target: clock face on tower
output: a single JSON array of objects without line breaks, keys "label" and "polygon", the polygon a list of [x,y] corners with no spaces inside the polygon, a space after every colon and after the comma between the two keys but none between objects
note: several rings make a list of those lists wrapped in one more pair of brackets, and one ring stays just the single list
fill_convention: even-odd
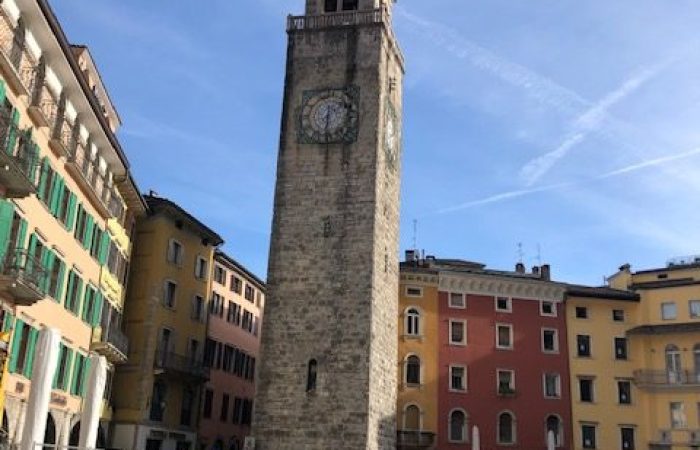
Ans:
[{"label": "clock face on tower", "polygon": [[300,119],[299,136],[299,142],[307,144],[326,144],[353,143],[357,138],[359,88],[351,86],[343,89],[329,89],[304,92]]},{"label": "clock face on tower", "polygon": [[386,108],[384,134],[384,148],[388,169],[395,170],[397,166],[400,141],[397,121],[396,112],[391,101],[387,100]]}]

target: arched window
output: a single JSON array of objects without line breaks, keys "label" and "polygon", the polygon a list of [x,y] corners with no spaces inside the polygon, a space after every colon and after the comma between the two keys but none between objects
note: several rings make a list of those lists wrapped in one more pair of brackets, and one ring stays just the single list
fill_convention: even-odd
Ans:
[{"label": "arched window", "polygon": [[515,443],[516,430],[515,429],[515,419],[513,414],[509,412],[502,412],[498,417],[498,431],[497,440],[499,444],[511,444]]},{"label": "arched window", "polygon": [[407,335],[412,336],[420,336],[420,313],[418,309],[414,308],[409,308],[406,313],[405,326],[405,331]]},{"label": "arched window", "polygon": [[406,384],[420,385],[421,381],[421,365],[419,357],[415,355],[412,355],[407,358],[406,363],[406,368],[405,372],[406,376]]},{"label": "arched window", "polygon": [[548,442],[548,436],[550,431],[554,434],[555,446],[560,447],[563,441],[563,431],[562,422],[560,418],[556,415],[549,415],[546,420],[546,425],[545,442]]},{"label": "arched window", "polygon": [[449,420],[449,442],[467,442],[467,417],[466,413],[462,410],[454,410],[450,413]]},{"label": "arched window", "polygon": [[681,382],[682,367],[681,360],[681,356],[679,348],[673,344],[667,345],[665,350],[666,368],[669,383],[674,384]]},{"label": "arched window", "polygon": [[404,430],[418,431],[421,430],[421,413],[420,408],[416,405],[407,405],[404,411],[404,421],[403,426]]},{"label": "arched window", "polygon": [[311,359],[308,364],[307,373],[307,387],[306,389],[308,393],[316,389],[317,379],[317,369],[318,371],[317,362],[315,359]]}]

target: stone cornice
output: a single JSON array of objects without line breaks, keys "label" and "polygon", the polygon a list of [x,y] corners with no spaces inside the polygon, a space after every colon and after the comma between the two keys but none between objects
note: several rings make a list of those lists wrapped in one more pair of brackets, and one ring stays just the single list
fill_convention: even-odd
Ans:
[{"label": "stone cornice", "polygon": [[558,283],[535,280],[521,279],[512,277],[472,273],[453,273],[441,272],[439,276],[439,287],[441,291],[493,296],[502,296],[522,299],[543,300],[557,302],[563,302],[565,291],[565,286]]},{"label": "stone cornice", "polygon": [[437,286],[439,281],[439,277],[436,273],[404,272],[400,273],[400,279],[401,283],[409,284],[412,283],[430,284],[431,285]]}]

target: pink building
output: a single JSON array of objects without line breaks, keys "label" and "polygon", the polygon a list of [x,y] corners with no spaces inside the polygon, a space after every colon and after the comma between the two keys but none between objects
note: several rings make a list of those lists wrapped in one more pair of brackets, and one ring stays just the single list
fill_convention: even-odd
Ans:
[{"label": "pink building", "polygon": [[210,378],[204,387],[199,428],[200,450],[241,450],[245,436],[249,435],[255,389],[254,383],[256,363],[259,351],[261,326],[264,306],[264,294],[265,284],[236,261],[222,252],[217,252],[213,266],[212,289],[208,318],[207,337],[204,350],[204,362],[211,370]]}]

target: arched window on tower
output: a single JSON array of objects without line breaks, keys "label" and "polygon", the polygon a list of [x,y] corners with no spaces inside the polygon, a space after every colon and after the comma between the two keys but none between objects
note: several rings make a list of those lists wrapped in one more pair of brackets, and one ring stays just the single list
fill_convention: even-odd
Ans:
[{"label": "arched window on tower", "polygon": [[420,336],[420,312],[415,308],[409,308],[406,313],[405,330],[405,334],[409,336]]},{"label": "arched window on tower", "polygon": [[316,359],[312,359],[308,362],[307,377],[307,386],[306,391],[308,392],[315,391],[317,383],[317,375],[318,365]]}]

